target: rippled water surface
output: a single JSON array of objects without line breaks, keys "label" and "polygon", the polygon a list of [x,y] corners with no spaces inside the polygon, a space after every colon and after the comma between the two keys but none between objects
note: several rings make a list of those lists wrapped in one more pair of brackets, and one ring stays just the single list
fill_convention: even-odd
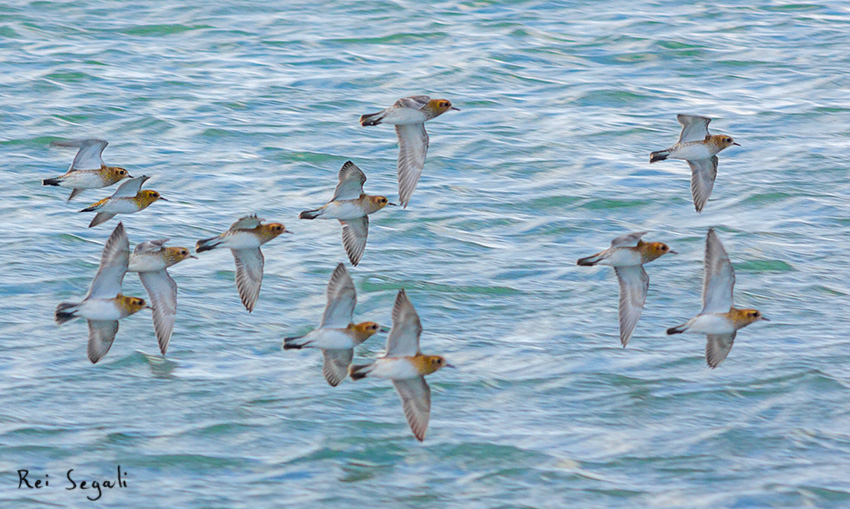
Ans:
[{"label": "rippled water surface", "polygon": [[[71,2],[8,2],[0,8],[0,215],[0,332],[0,505],[82,505],[88,492],[65,490],[64,473],[73,467],[79,479],[109,479],[120,464],[129,486],[104,492],[102,501],[123,506],[485,506],[489,507],[644,506],[686,507],[843,506],[850,504],[850,352],[848,345],[850,186],[850,12],[846,3],[726,2],[460,2],[205,2],[200,6],[86,0]],[[317,351],[282,352],[282,337],[307,332],[320,321],[328,276],[345,256],[335,221],[298,221],[297,214],[330,198],[340,164],[351,158],[368,174],[367,191],[396,198],[394,131],[389,127],[362,128],[356,119],[403,96],[423,93],[451,99],[460,109],[430,122],[431,146],[423,176],[409,206],[376,212],[363,262],[351,271],[360,295],[356,317],[388,324],[396,291],[406,288],[425,325],[421,348],[459,366],[430,375],[434,403],[426,443],[412,439],[391,383],[367,380],[331,388],[323,380]],[[172,199],[123,219],[132,243],[166,236],[185,247],[224,229],[237,217],[254,211],[295,231],[265,246],[266,270],[260,302],[250,316],[238,302],[231,254],[215,250],[171,269],[180,289],[178,320],[166,360],[160,358],[147,312],[123,320],[115,346],[98,366],[86,361],[86,324],[77,321],[57,329],[51,315],[57,303],[84,295],[113,222],[88,230],[89,216],[75,211],[109,193],[89,190],[69,205],[65,190],[40,186],[40,179],[64,172],[74,152],[48,148],[52,139],[107,137],[106,161],[152,177],[147,186]],[[698,335],[666,336],[664,330],[699,312],[704,234],[715,226],[737,269],[736,302],[759,309],[773,321],[742,330],[727,361],[715,371],[704,365],[704,340]],[[617,281],[611,269],[576,267],[575,259],[601,250],[620,233],[640,230],[680,252],[647,265],[652,282],[643,316],[627,350],[617,341]],[[676,141],[679,112],[710,115],[713,132],[731,133],[742,146],[723,151],[715,190],[702,215],[694,213],[685,162],[648,163],[648,153]],[[18,490],[18,468],[55,479],[46,490]],[[381,354],[383,334],[357,349],[361,359]],[[145,296],[136,275],[126,277],[124,293]]]}]

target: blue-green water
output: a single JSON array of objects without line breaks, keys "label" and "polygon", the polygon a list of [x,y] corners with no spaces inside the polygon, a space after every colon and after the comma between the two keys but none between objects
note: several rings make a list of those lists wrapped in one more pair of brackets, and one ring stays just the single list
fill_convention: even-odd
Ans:
[{"label": "blue-green water", "polygon": [[[850,505],[850,350],[848,346],[850,187],[850,13],[846,3],[722,2],[461,2],[207,2],[193,8],[152,1],[86,2],[12,2],[0,6],[0,218],[0,505],[82,505],[90,491],[67,490],[66,470],[79,479],[110,479],[119,463],[129,486],[105,491],[100,501],[122,506],[537,507],[725,507]],[[355,317],[388,323],[396,291],[406,288],[423,321],[422,350],[442,354],[460,368],[432,374],[432,418],[424,445],[412,438],[390,383],[367,380],[331,388],[323,380],[318,352],[282,352],[281,339],[319,324],[328,274],[345,257],[336,223],[297,221],[297,213],[330,198],[340,164],[351,158],[368,174],[367,191],[396,198],[394,133],[390,127],[361,128],[356,119],[408,94],[448,97],[460,108],[429,123],[431,146],[423,176],[408,208],[376,212],[364,260],[351,271],[360,295]],[[86,360],[84,322],[57,328],[51,314],[57,302],[82,297],[96,269],[101,246],[116,222],[88,230],[89,215],[74,212],[109,192],[88,191],[69,205],[66,190],[41,186],[39,179],[63,173],[74,153],[47,147],[54,138],[107,137],[106,161],[152,177],[147,186],[172,199],[124,219],[132,242],[170,236],[173,244],[190,246],[252,211],[295,231],[265,246],[266,272],[259,303],[251,316],[239,304],[229,252],[212,252],[171,269],[180,288],[178,321],[166,361],[158,357],[149,314],[126,318],[110,354],[95,367]],[[717,371],[706,368],[702,336],[666,336],[664,330],[699,312],[704,235],[716,226],[737,270],[736,302],[759,309],[774,321],[742,330],[727,361]],[[646,307],[628,349],[620,349],[617,328],[617,283],[611,269],[575,267],[575,259],[605,248],[614,236],[638,229],[680,252],[646,266],[652,280]],[[648,153],[675,142],[680,111],[713,116],[712,131],[731,134],[743,145],[721,153],[718,182],[702,216],[694,213],[684,162],[648,163]],[[53,480],[45,490],[18,489],[18,468]],[[362,359],[381,354],[383,335],[357,350]],[[145,296],[137,277],[128,274],[124,293]]]}]

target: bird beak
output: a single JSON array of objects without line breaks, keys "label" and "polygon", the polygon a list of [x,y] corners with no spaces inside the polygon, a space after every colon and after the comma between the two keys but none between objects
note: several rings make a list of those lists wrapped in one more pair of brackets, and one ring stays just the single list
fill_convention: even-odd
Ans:
[{"label": "bird beak", "polygon": [[388,202],[388,205],[392,206],[396,206],[398,205],[392,202]]},{"label": "bird beak", "polygon": [[458,111],[462,111],[460,109],[453,106],[449,108],[452,110]]},{"label": "bird beak", "polygon": [[160,197],[159,200],[166,201],[171,201],[163,197]]},{"label": "bird beak", "polygon": [[769,319],[763,316],[760,319],[764,321],[770,321]]},{"label": "bird beak", "polygon": [[128,179],[136,178],[131,175],[127,174],[125,178],[130,178]]},{"label": "bird beak", "polygon": [[733,145],[740,146],[741,146],[739,143],[735,142],[733,142]]},{"label": "bird beak", "polygon": [[454,368],[452,369],[457,369],[456,366],[447,362],[445,365],[445,367]]},{"label": "bird beak", "polygon": [[293,234],[293,232],[288,230],[284,229],[282,233]]},{"label": "bird beak", "polygon": [[669,250],[668,253],[671,254],[679,254],[679,253],[673,250]]},{"label": "bird beak", "polygon": [[379,332],[384,333],[388,333],[390,332],[390,328],[385,326],[380,326],[379,331]]},{"label": "bird beak", "polygon": [[192,255],[188,255],[188,258],[196,259],[200,259],[196,256]]},{"label": "bird beak", "polygon": [[154,310],[152,309],[154,308],[149,305],[144,305],[146,306],[141,309],[147,309]]}]

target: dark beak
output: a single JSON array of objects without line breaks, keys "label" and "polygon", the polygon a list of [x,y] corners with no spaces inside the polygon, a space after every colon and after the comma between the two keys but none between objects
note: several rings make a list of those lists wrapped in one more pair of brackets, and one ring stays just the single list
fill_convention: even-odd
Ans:
[{"label": "dark beak", "polygon": [[284,229],[282,233],[292,234],[294,233],[288,230]]},{"label": "dark beak", "polygon": [[668,253],[671,254],[679,254],[679,253],[673,250],[669,250]]},{"label": "dark beak", "polygon": [[447,367],[457,369],[456,366],[447,362],[446,361],[445,367]]},{"label": "dark beak", "polygon": [[458,111],[462,111],[460,109],[453,106],[449,108],[452,110]]},{"label": "dark beak", "polygon": [[390,332],[390,328],[385,326],[380,326],[379,331],[379,332],[383,333],[387,333]]},{"label": "dark beak", "polygon": [[127,174],[125,178],[130,178],[128,179],[136,178],[131,175]]},{"label": "dark beak", "polygon": [[160,197],[159,200],[166,201],[171,201],[163,197]]},{"label": "dark beak", "polygon": [[741,146],[739,143],[735,142],[733,142],[733,145],[740,146]]},{"label": "dark beak", "polygon": [[771,321],[767,318],[762,316],[761,319],[761,320],[766,321]]},{"label": "dark beak", "polygon": [[390,202],[388,202],[388,205],[393,206],[397,206],[397,204]]},{"label": "dark beak", "polygon": [[189,255],[188,258],[198,259],[198,257],[193,255]]}]

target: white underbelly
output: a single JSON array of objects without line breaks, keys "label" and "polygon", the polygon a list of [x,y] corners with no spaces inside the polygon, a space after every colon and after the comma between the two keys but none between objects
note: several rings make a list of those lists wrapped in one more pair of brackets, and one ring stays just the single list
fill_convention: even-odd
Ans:
[{"label": "white underbelly", "polygon": [[216,247],[226,247],[232,249],[248,249],[259,248],[261,244],[260,240],[253,232],[243,231],[237,231],[225,237],[222,243]]},{"label": "white underbelly", "polygon": [[700,142],[684,144],[678,146],[670,153],[669,158],[687,160],[696,160],[707,159],[714,155],[707,144]]},{"label": "white underbelly", "polygon": [[69,188],[84,189],[95,189],[105,187],[105,183],[100,175],[100,170],[83,170],[81,171],[76,171],[66,177],[64,177],[60,183],[60,186]]},{"label": "white underbelly", "polygon": [[326,206],[325,213],[318,217],[328,219],[340,219],[344,220],[360,218],[366,215],[359,201],[349,200],[344,200],[330,203]]},{"label": "white underbelly", "polygon": [[375,365],[369,375],[373,377],[391,379],[406,379],[417,378],[421,375],[412,363],[408,357],[388,358],[384,357],[375,361]]},{"label": "white underbelly", "polygon": [[93,320],[104,321],[117,320],[121,318],[122,314],[120,310],[116,305],[115,299],[88,299],[81,304],[78,310],[77,314],[87,319]]},{"label": "white underbelly", "polygon": [[640,252],[629,248],[614,248],[609,257],[597,264],[618,267],[632,266],[641,265],[642,259]]},{"label": "white underbelly", "polygon": [[128,272],[153,272],[165,269],[166,265],[161,253],[131,254],[129,261]]},{"label": "white underbelly", "polygon": [[134,198],[117,198],[108,202],[101,208],[97,210],[98,212],[115,213],[121,213],[126,214],[138,212],[140,209],[133,199]]},{"label": "white underbelly", "polygon": [[401,108],[399,109],[393,109],[386,114],[381,121],[384,123],[400,125],[424,123],[426,119],[424,114],[422,111],[409,108]]},{"label": "white underbelly", "polygon": [[706,334],[729,334],[735,332],[734,323],[723,314],[708,313],[699,315],[692,320],[687,332],[701,333]]},{"label": "white underbelly", "polygon": [[305,346],[325,349],[348,349],[356,347],[353,338],[342,329],[332,328],[322,328],[312,331],[303,339],[310,342]]}]

